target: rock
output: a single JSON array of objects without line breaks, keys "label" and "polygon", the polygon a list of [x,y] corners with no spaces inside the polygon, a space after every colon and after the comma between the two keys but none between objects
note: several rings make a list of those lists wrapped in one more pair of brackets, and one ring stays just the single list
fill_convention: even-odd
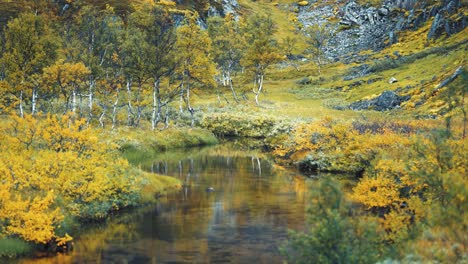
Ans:
[{"label": "rock", "polygon": [[463,73],[464,70],[462,66],[461,66],[456,69],[456,70],[451,76],[446,79],[443,80],[436,88],[433,93],[434,94],[440,89],[446,86],[455,80],[459,75]]},{"label": "rock", "polygon": [[404,29],[406,27],[406,23],[404,17],[401,17],[396,24],[395,29],[396,31],[400,31]]},{"label": "rock", "polygon": [[207,189],[206,187],[206,192],[214,192],[215,191],[214,187],[208,187]]},{"label": "rock", "polygon": [[427,36],[428,41],[429,40],[433,38],[437,38],[441,33],[441,28],[443,28],[445,21],[444,17],[439,13],[437,13],[432,24]]},{"label": "rock", "polygon": [[389,14],[389,10],[386,8],[379,8],[378,10],[378,14],[381,16],[387,16]]},{"label": "rock", "polygon": [[380,77],[376,77],[378,78],[374,78],[368,79],[366,83],[369,84],[375,83],[376,82],[382,80],[382,78]]},{"label": "rock", "polygon": [[428,19],[428,14],[427,16],[426,12],[422,12],[418,15],[412,20],[413,28],[416,29],[422,26]]},{"label": "rock", "polygon": [[351,104],[349,107],[352,110],[369,110],[384,111],[393,109],[399,107],[402,102],[409,100],[410,96],[401,96],[397,95],[394,91],[384,91],[382,94],[375,98],[368,100],[359,101]]},{"label": "rock", "polygon": [[311,84],[311,80],[312,82],[311,78],[307,77],[305,77],[296,81],[296,84],[301,85],[306,85]]},{"label": "rock", "polygon": [[290,60],[300,60],[302,61],[305,57],[305,56],[300,54],[294,55],[296,54],[289,54],[291,55],[287,55],[287,59]]},{"label": "rock", "polygon": [[400,51],[394,51],[393,55],[394,55],[398,58],[396,59],[400,59],[402,57],[400,53],[398,52]]},{"label": "rock", "polygon": [[215,5],[210,5],[207,12],[209,17],[212,16],[222,16],[222,17],[228,14],[232,14],[237,20],[239,16],[239,5],[237,1],[238,0],[223,0],[216,2],[219,4]]},{"label": "rock", "polygon": [[361,80],[358,81],[354,82],[348,85],[349,88],[354,88],[360,86],[365,82]]},{"label": "rock", "polygon": [[395,77],[391,77],[388,82],[390,84],[392,84],[398,82],[398,81]]},{"label": "rock", "polygon": [[[428,34],[428,39],[434,39],[441,36],[454,34],[463,30],[468,24],[468,18],[464,11],[464,7],[461,0],[442,0],[430,5],[428,1],[404,0],[381,0],[382,5],[378,7],[368,7],[358,4],[366,1],[343,0],[344,5],[337,10],[331,5],[318,5],[313,8],[298,8],[297,2],[289,5],[298,10],[298,22],[306,28],[311,26],[329,24],[332,34],[328,47],[324,51],[326,57],[333,61],[339,60],[348,63],[358,62],[359,58],[355,56],[349,56],[349,54],[357,54],[363,50],[369,50],[378,51],[388,46],[398,42],[398,32],[405,30],[416,30],[426,24],[429,20],[434,19]],[[339,18],[339,23],[330,26],[329,20]],[[310,6],[317,2],[308,0]]]},{"label": "rock", "polygon": [[367,64],[362,64],[358,66],[356,66],[351,68],[348,73],[344,78],[343,80],[345,81],[349,81],[358,78],[363,77],[369,74],[370,72],[370,66]]},{"label": "rock", "polygon": [[390,45],[394,44],[398,42],[398,38],[394,31],[390,31],[389,36],[389,43]]}]

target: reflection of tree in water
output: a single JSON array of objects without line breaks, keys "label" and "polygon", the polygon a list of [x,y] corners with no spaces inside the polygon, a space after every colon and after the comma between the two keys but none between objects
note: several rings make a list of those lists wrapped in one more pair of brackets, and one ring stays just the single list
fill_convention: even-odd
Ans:
[{"label": "reflection of tree in water", "polygon": [[[231,157],[221,148],[216,148],[208,152],[204,150],[194,153],[185,153],[185,159],[179,159],[175,161],[163,160],[154,160],[159,166],[152,166],[159,169],[157,173],[172,175],[185,182],[184,188],[178,199],[172,215],[158,223],[172,223],[172,227],[177,226],[170,234],[166,233],[164,240],[170,238],[175,240],[199,238],[201,240],[193,243],[206,243],[210,250],[229,255],[228,251],[238,247],[241,241],[261,242],[263,250],[271,251],[274,247],[273,237],[286,237],[285,226],[292,228],[301,228],[304,217],[304,195],[306,187],[304,178],[295,176],[273,168],[272,164],[262,154],[236,152]],[[254,246],[250,245],[243,254],[247,256]],[[205,191],[207,187],[213,187],[215,191],[211,193]],[[222,248],[214,245],[219,244],[225,244]],[[188,246],[185,241],[181,247]],[[163,212],[160,217],[165,217]],[[206,236],[209,240],[203,240]]]},{"label": "reflection of tree in water", "polygon": [[[203,263],[228,261],[241,263],[256,261],[272,263],[281,261],[277,248],[281,240],[286,238],[288,228],[302,230],[305,222],[305,178],[299,177],[293,172],[275,167],[266,156],[255,151],[235,149],[221,145],[215,147],[164,153],[151,157],[147,160],[141,160],[140,167],[146,171],[173,176],[185,182],[183,190],[161,198],[160,202],[147,210],[133,213],[120,220],[110,221],[109,227],[97,227],[78,240],[75,251],[68,262],[143,262],[190,262]],[[206,187],[213,187],[215,191],[207,192]]]}]

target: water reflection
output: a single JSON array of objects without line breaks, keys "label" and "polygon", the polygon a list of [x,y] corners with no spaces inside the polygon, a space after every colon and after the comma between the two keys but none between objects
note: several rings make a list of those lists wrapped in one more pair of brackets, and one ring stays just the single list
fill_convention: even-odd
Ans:
[{"label": "water reflection", "polygon": [[[76,241],[75,252],[49,259],[41,259],[39,263],[206,263],[212,262],[221,263],[227,262],[242,263],[282,263],[277,247],[286,237],[288,228],[297,230],[303,228],[305,220],[305,183],[303,177],[296,177],[294,173],[276,169],[266,158],[255,152],[238,151],[226,145],[188,151],[172,152],[142,160],[138,163],[142,169],[179,178],[185,184],[182,190],[162,198],[161,202],[151,208],[147,208],[118,218],[107,225],[92,229]],[[211,186],[214,191],[206,191]],[[29,263],[27,259],[20,263]]]}]

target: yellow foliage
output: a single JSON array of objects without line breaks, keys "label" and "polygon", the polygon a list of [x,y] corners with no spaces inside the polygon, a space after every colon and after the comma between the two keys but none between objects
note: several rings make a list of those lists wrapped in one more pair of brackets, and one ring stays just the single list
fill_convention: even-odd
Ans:
[{"label": "yellow foliage", "polygon": [[166,0],[161,0],[158,2],[156,2],[156,4],[166,6],[170,6],[172,7],[176,6],[176,3],[172,1]]},{"label": "yellow foliage", "polygon": [[16,235],[35,243],[45,243],[55,240],[59,246],[63,246],[72,239],[69,235],[63,236],[55,232],[66,215],[79,218],[103,218],[111,211],[134,204],[139,195],[138,190],[141,183],[135,173],[130,173],[130,167],[127,161],[117,157],[117,153],[112,146],[98,141],[97,137],[91,129],[83,127],[83,121],[73,122],[69,116],[65,116],[60,119],[50,115],[40,118],[25,115],[24,119],[13,115],[1,128],[0,145],[1,154],[0,159],[0,217],[3,235]]},{"label": "yellow foliage", "polygon": [[60,246],[64,246],[69,242],[73,240],[73,238],[69,235],[66,233],[64,237],[62,237],[56,238],[57,245]]},{"label": "yellow foliage", "polygon": [[61,213],[59,208],[52,209],[55,195],[52,191],[48,192],[44,197],[37,196],[32,199],[26,198],[24,199],[9,186],[2,184],[0,216],[1,219],[8,219],[8,224],[5,230],[6,234],[13,235],[18,235],[27,241],[31,241],[37,243],[45,243],[49,241],[55,236],[54,231],[58,224],[63,220],[63,216]]},{"label": "yellow foliage", "polygon": [[366,178],[359,182],[357,186],[353,190],[352,198],[356,201],[365,205],[367,209],[378,208],[382,208],[389,207],[396,204],[396,205],[400,204],[402,200],[399,196],[399,190],[397,185],[390,179],[383,176],[379,176],[375,178]]},{"label": "yellow foliage", "polygon": [[408,236],[408,228],[411,222],[411,215],[404,211],[393,210],[388,213],[384,215],[384,217],[379,219],[380,224],[381,222],[382,228],[386,231],[385,240],[395,242],[402,240]]}]

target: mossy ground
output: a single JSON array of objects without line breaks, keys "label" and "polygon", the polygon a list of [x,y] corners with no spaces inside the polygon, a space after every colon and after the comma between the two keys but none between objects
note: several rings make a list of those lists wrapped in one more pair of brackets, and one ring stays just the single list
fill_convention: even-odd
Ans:
[{"label": "mossy ground", "polygon": [[[238,91],[245,91],[248,101],[241,101],[240,106],[235,103],[230,93],[227,89],[223,91],[230,104],[221,98],[221,102],[212,94],[201,93],[195,104],[204,109],[216,108],[227,111],[241,112],[245,114],[267,114],[292,119],[316,119],[328,116],[346,119],[367,116],[378,118],[396,114],[402,118],[411,118],[429,114],[442,117],[439,111],[443,105],[437,95],[433,93],[437,85],[452,74],[460,66],[467,68],[468,64],[466,57],[468,45],[468,28],[460,33],[431,42],[425,41],[430,20],[425,26],[418,30],[400,34],[400,42],[378,52],[367,51],[360,53],[369,55],[367,61],[361,62],[369,65],[374,71],[368,75],[347,81],[343,79],[353,67],[361,65],[356,63],[344,64],[339,62],[326,65],[322,70],[322,75],[318,74],[317,66],[311,62],[298,62],[298,67],[283,65],[271,68],[267,74],[264,86],[264,92],[260,97],[260,107],[255,106],[249,82],[242,79],[233,80]],[[400,109],[386,112],[338,110],[334,108],[346,106],[353,102],[370,99],[379,95],[386,90],[396,91],[399,95],[410,95],[410,100],[402,104]],[[309,84],[302,85],[297,82],[305,77],[311,80]],[[399,81],[390,85],[389,79],[395,77]],[[466,85],[457,81],[454,85]],[[260,3],[254,3],[258,9]]]}]

